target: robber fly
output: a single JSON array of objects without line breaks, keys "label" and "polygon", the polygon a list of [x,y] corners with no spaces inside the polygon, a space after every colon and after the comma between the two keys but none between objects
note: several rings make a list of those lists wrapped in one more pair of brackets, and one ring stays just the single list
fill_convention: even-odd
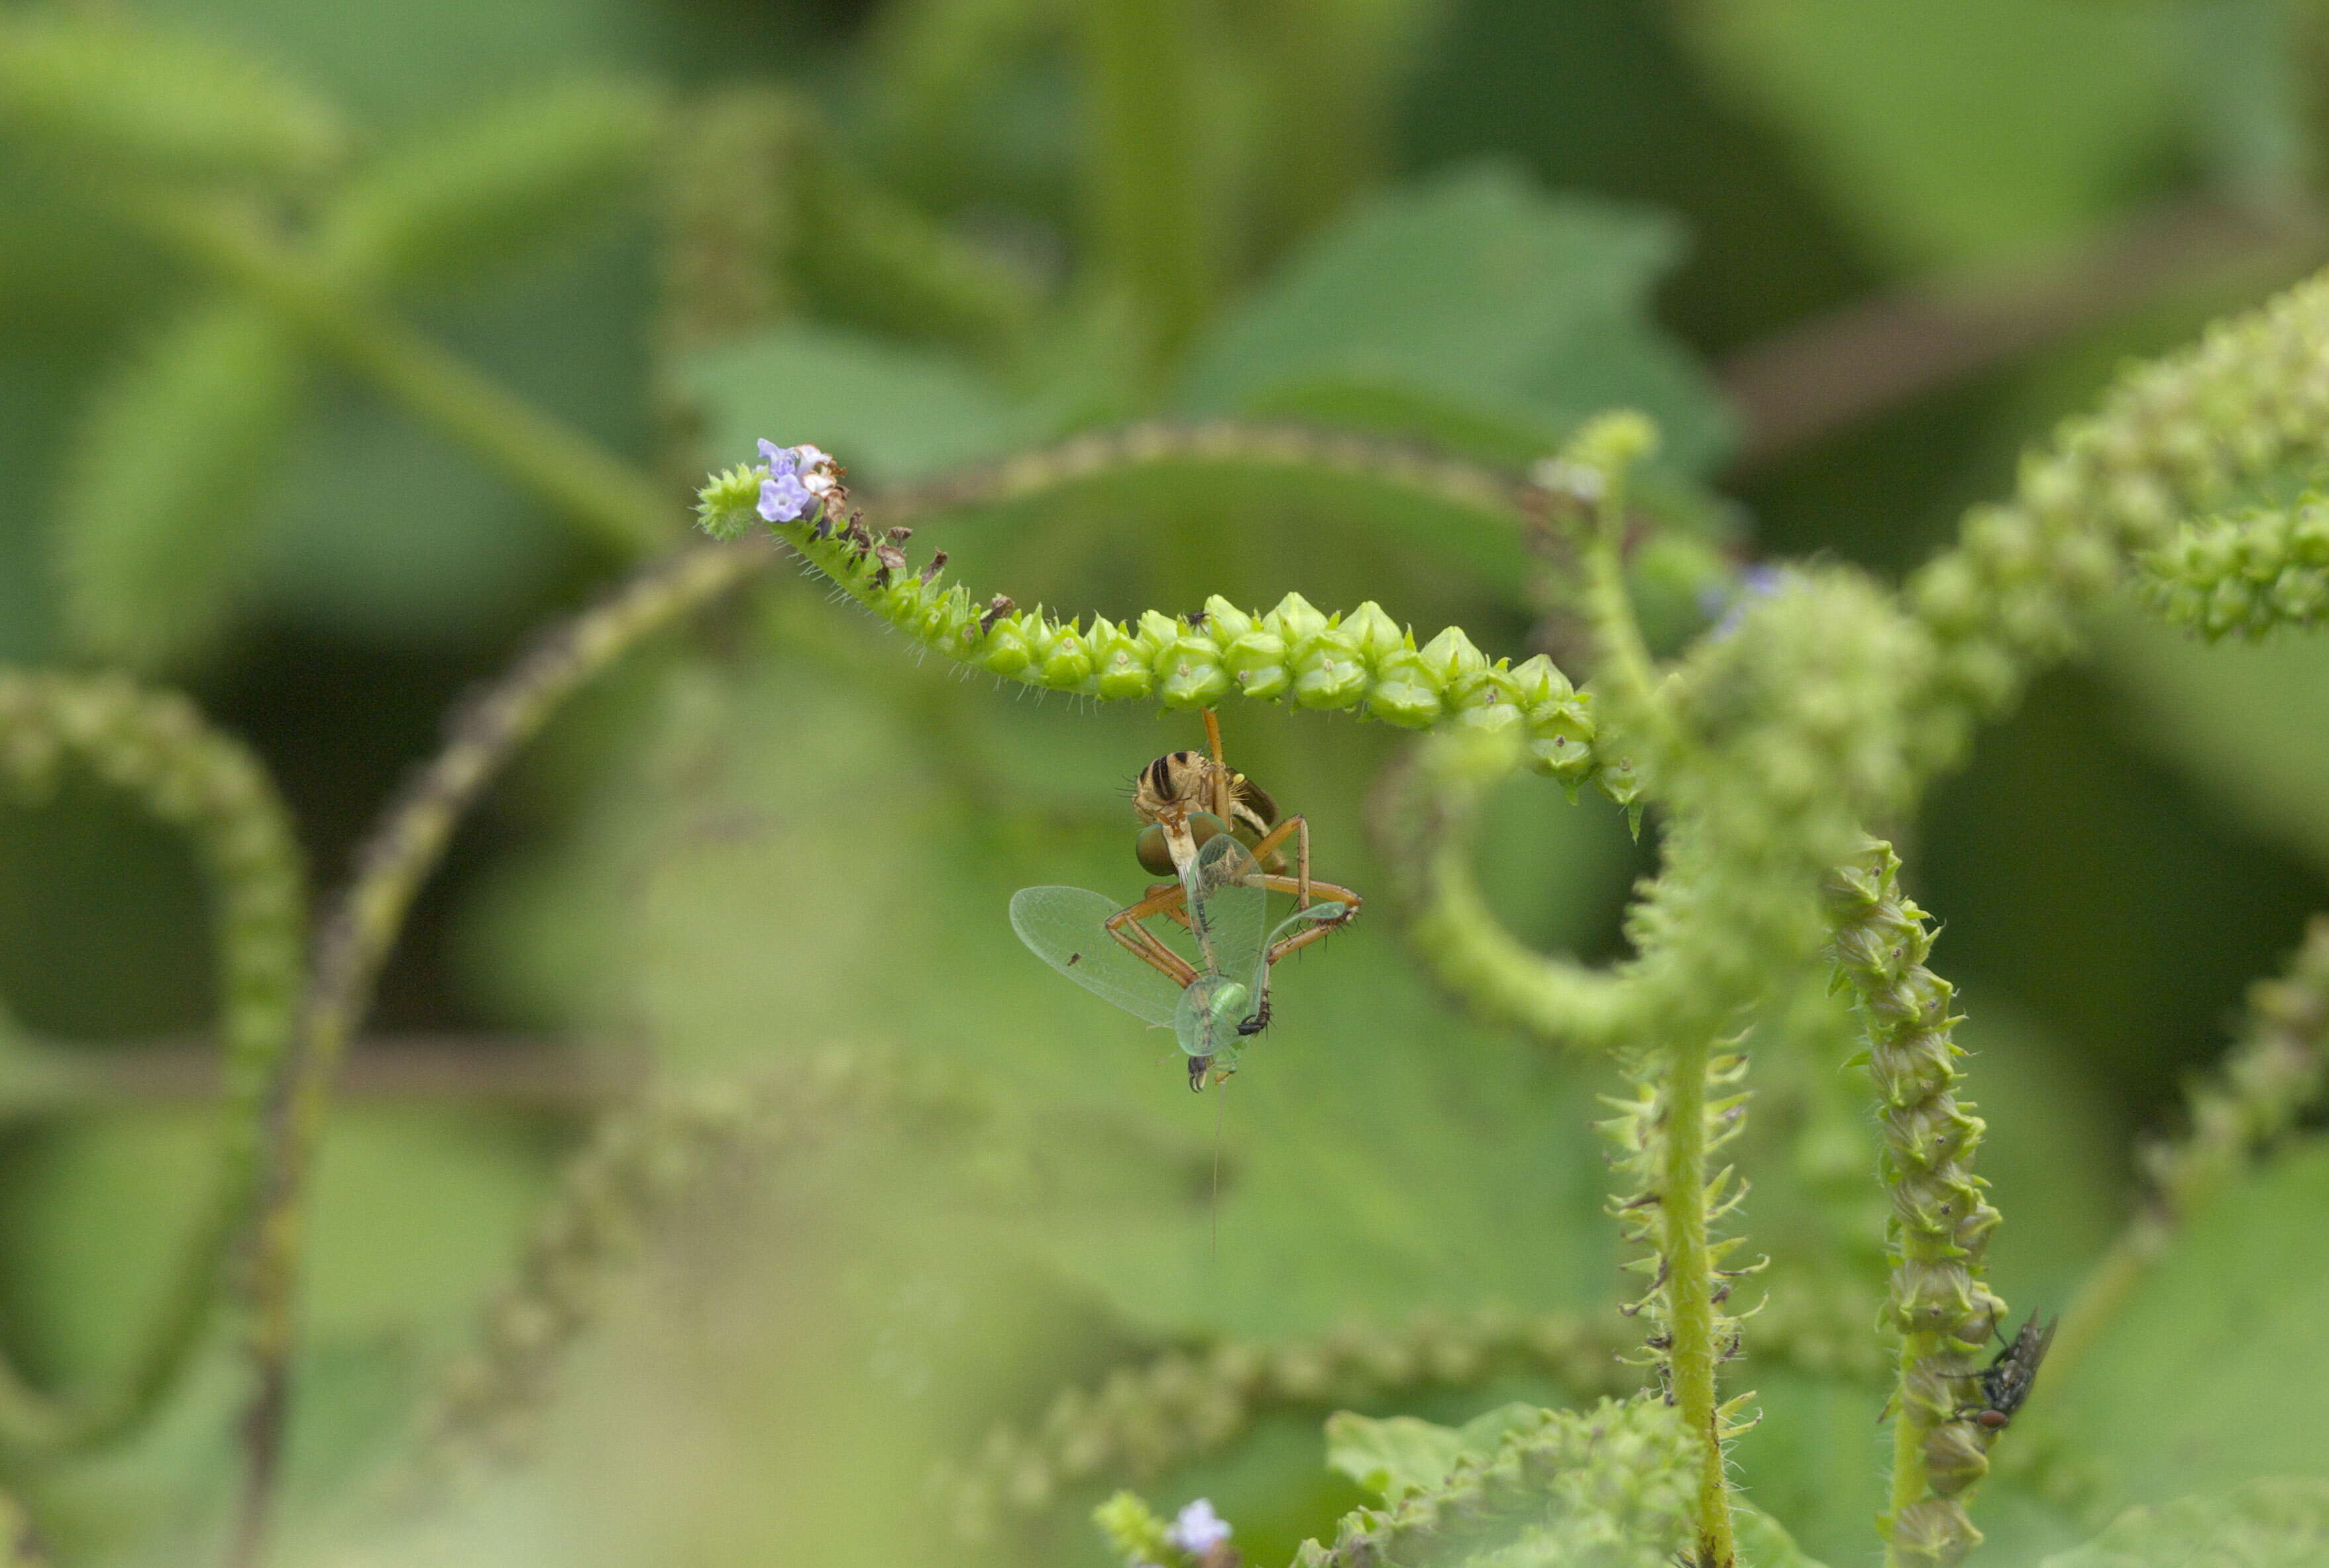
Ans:
[{"label": "robber fly", "polygon": [[[1011,902],[1013,927],[1032,952],[1070,980],[1153,1025],[1174,1027],[1188,1062],[1191,1087],[1199,1090],[1233,1071],[1243,1040],[1267,1028],[1270,1018],[1268,971],[1278,960],[1349,924],[1363,902],[1353,891],[1311,878],[1307,822],[1298,815],[1281,820],[1270,796],[1223,761],[1217,719],[1207,710],[1208,753],[1174,752],[1147,764],[1134,781],[1133,805],[1143,824],[1135,852],[1144,868],[1170,879],[1151,886],[1146,897],[1127,907],[1085,889],[1058,887],[1023,888]],[[1190,933],[1197,951],[1193,962],[1142,923],[1161,915]],[[1267,895],[1291,894],[1297,904],[1293,915],[1265,931]],[[1287,875],[1282,848],[1293,840],[1295,869]]]}]

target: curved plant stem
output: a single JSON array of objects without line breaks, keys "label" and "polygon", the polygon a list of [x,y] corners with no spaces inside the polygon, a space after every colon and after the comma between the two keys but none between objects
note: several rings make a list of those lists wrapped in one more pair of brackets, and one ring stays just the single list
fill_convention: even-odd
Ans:
[{"label": "curved plant stem", "polygon": [[595,607],[552,629],[500,680],[455,718],[448,745],[391,806],[360,850],[352,881],[325,914],[316,941],[314,973],[296,1043],[265,1103],[263,1166],[252,1279],[255,1315],[252,1347],[259,1383],[244,1422],[249,1467],[240,1530],[240,1562],[258,1561],[285,1436],[306,1178],[328,1093],[344,1047],[364,1015],[373,981],[419,887],[436,865],[455,826],[483,788],[567,696],[643,640],[768,565],[773,553],[759,545],[695,546],[646,568]]},{"label": "curved plant stem", "polygon": [[184,253],[282,315],[419,417],[439,428],[512,483],[542,498],[626,558],[669,545],[677,534],[680,508],[646,478],[329,279],[318,268],[269,240],[253,226],[213,209],[180,205],[158,210],[151,223]]},{"label": "curved plant stem", "polygon": [[1221,419],[1193,422],[1147,421],[1076,436],[1067,441],[876,493],[872,503],[888,523],[917,522],[933,512],[1006,502],[1150,466],[1210,465],[1336,475],[1476,511],[1529,533],[1549,526],[1559,502],[1554,493],[1538,482],[1405,441],[1292,424]]},{"label": "curved plant stem", "polygon": [[1447,736],[1423,742],[1385,770],[1369,802],[1367,826],[1393,882],[1391,906],[1417,960],[1450,997],[1468,1010],[1493,1022],[1516,1025],[1549,1045],[1594,1051],[1612,1051],[1630,1037],[1640,1006],[1625,969],[1596,970],[1568,957],[1535,952],[1509,931],[1488,906],[1473,867],[1480,808],[1491,792],[1520,769],[1519,747],[1507,740]]},{"label": "curved plant stem", "polygon": [[52,1400],[35,1392],[0,1362],[0,1445],[36,1452],[98,1446],[136,1431],[156,1411],[200,1346],[227,1282],[224,1262],[249,1216],[262,1155],[256,1131],[267,1086],[290,1055],[303,962],[304,869],[286,811],[260,764],[240,745],[209,729],[184,698],[146,692],[119,679],[0,671],[0,781],[24,793],[45,793],[67,762],[87,768],[191,839],[211,882],[226,1095],[218,1188],[149,1335],[119,1384],[100,1393]]}]

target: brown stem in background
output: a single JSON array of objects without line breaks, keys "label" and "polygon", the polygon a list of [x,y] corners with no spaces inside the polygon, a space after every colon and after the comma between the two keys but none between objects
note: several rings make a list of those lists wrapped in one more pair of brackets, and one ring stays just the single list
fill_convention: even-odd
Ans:
[{"label": "brown stem in background", "polygon": [[[494,1105],[522,1110],[588,1111],[627,1098],[646,1080],[644,1056],[630,1047],[588,1048],[544,1039],[489,1035],[415,1033],[371,1037],[356,1043],[344,1057],[332,1089],[337,1096],[367,1102]],[[216,1044],[190,1035],[96,1046],[26,1042],[40,1055],[11,1068],[10,1078],[0,1091],[0,1123],[138,1105],[212,1104],[218,1099],[223,1078]]]},{"label": "brown stem in background", "polygon": [[2157,211],[2045,265],[1910,285],[1796,325],[1734,353],[1717,371],[1741,427],[1732,477],[1768,466],[1854,423],[2008,361],[2017,355],[2244,265],[2294,273],[2317,258],[2322,239],[2317,230],[2273,221],[2256,212],[2203,198]]}]

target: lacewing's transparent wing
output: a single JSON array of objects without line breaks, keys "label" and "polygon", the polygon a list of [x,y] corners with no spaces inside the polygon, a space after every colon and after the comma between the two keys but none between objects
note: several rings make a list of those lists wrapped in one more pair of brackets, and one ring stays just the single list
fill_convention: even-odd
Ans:
[{"label": "lacewing's transparent wing", "polygon": [[1235,1066],[1245,1040],[1238,1027],[1254,1007],[1257,994],[1245,983],[1224,974],[1202,974],[1181,992],[1174,1022],[1182,1050],[1192,1058],[1209,1059],[1225,1068]]},{"label": "lacewing's transparent wing", "polygon": [[1118,906],[1099,893],[1064,886],[1024,888],[1014,895],[1009,910],[1013,927],[1024,944],[1049,965],[1089,991],[1153,1026],[1174,1026],[1183,991],[1173,980],[1130,953],[1105,929],[1104,922],[1117,912]]},{"label": "lacewing's transparent wing", "polygon": [[1266,951],[1265,933],[1267,893],[1259,866],[1241,843],[1222,832],[1202,843],[1183,878],[1193,931],[1201,951],[1200,972],[1228,977],[1249,986]]},{"label": "lacewing's transparent wing", "polygon": [[1225,1066],[1234,1064],[1243,1039],[1238,1026],[1259,1006],[1259,977],[1264,961],[1267,893],[1258,864],[1240,843],[1224,832],[1202,844],[1183,877],[1193,934],[1200,951],[1200,976],[1183,991],[1174,1021],[1182,1050],[1192,1058],[1212,1058]]}]

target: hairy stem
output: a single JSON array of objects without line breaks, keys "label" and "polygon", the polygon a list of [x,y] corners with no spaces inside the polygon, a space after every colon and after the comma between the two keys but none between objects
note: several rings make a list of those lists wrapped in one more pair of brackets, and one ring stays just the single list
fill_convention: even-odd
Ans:
[{"label": "hairy stem", "polygon": [[184,698],[146,692],[119,679],[0,671],[0,783],[36,798],[53,789],[64,764],[82,766],[191,838],[211,882],[226,1097],[217,1192],[152,1329],[119,1384],[100,1392],[52,1400],[37,1394],[0,1363],[0,1444],[33,1451],[85,1448],[117,1440],[141,1429],[177,1383],[201,1342],[227,1282],[223,1262],[248,1220],[261,1153],[257,1133],[261,1104],[288,1062],[303,965],[304,869],[287,813],[261,765],[243,746],[210,730]]},{"label": "hairy stem", "polygon": [[362,1021],[374,981],[420,887],[438,862],[455,826],[486,785],[567,696],[643,640],[762,568],[771,557],[763,547],[735,544],[694,547],[654,564],[589,611],[552,630],[496,683],[455,718],[448,745],[389,809],[359,851],[353,880],[325,913],[316,938],[314,973],[295,1046],[265,1104],[263,1170],[253,1271],[258,1388],[245,1419],[250,1477],[243,1507],[243,1561],[256,1561],[287,1427],[297,1286],[302,1252],[306,1178],[330,1087],[349,1038]]},{"label": "hairy stem", "polygon": [[[902,549],[913,530],[899,525],[876,537],[837,485],[818,513],[775,525],[772,530],[852,597],[923,645],[966,664],[1031,686],[1108,700],[1155,699],[1170,709],[1208,707],[1234,693],[1325,710],[1355,710],[1410,728],[1447,718],[1474,730],[1518,729],[1528,765],[1570,784],[1582,784],[1596,773],[1590,707],[1547,658],[1490,661],[1459,628],[1447,627],[1423,645],[1372,602],[1330,616],[1292,593],[1268,612],[1252,615],[1216,596],[1181,616],[1151,610],[1124,625],[1021,610],[999,594],[980,608],[964,587],[944,581],[944,551],[913,570]],[[698,516],[715,538],[741,538],[764,527],[756,509],[766,469],[737,466],[714,476],[699,493]]]},{"label": "hairy stem", "polygon": [[1686,1428],[1706,1439],[1694,1513],[1699,1562],[1706,1568],[1730,1568],[1736,1559],[1716,1393],[1716,1368],[1726,1349],[1717,1343],[1713,1259],[1710,1249],[1706,1084],[1710,1062],[1708,1041],[1697,1038],[1676,1044],[1665,1056],[1666,1106],[1663,1170],[1658,1197],[1664,1222],[1663,1263],[1670,1276],[1666,1291],[1666,1329],[1673,1341],[1667,1353],[1672,1393]]},{"label": "hairy stem", "polygon": [[626,558],[669,544],[676,533],[679,509],[655,485],[586,437],[564,427],[329,279],[315,266],[266,239],[254,226],[210,209],[177,205],[156,214],[153,223],[186,255],[276,310],[412,412],[457,441],[507,480],[539,497]]}]

